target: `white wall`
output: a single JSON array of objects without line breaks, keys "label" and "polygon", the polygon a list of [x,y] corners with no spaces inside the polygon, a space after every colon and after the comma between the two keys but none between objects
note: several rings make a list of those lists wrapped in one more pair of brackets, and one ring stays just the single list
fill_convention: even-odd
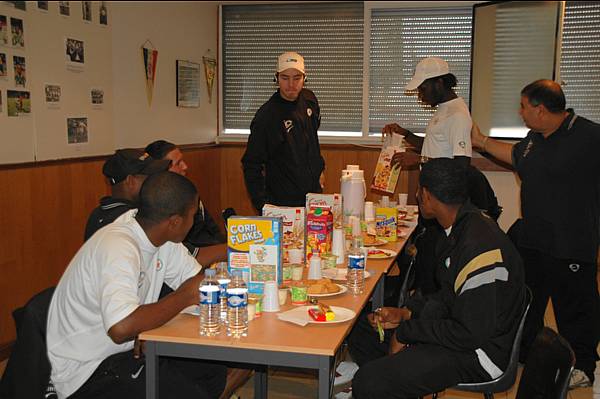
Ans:
[{"label": "white wall", "polygon": [[[165,138],[178,144],[213,142],[217,134],[217,81],[214,85],[212,104],[208,104],[203,65],[199,108],[181,108],[176,106],[176,59],[185,60],[202,64],[202,57],[209,48],[216,58],[217,52],[218,2],[111,2],[112,20],[113,70],[115,147],[142,147],[155,139]],[[148,39],[158,51],[156,77],[152,105],[148,106],[144,76],[144,70],[140,47]]]}]

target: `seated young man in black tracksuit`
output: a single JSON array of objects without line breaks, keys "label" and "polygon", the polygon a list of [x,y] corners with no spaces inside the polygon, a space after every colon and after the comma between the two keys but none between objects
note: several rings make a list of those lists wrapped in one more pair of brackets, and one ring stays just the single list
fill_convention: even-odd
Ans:
[{"label": "seated young man in black tracksuit", "polygon": [[[467,199],[467,177],[464,167],[451,159],[438,158],[430,160],[423,166],[419,180],[418,198],[421,215],[429,219],[435,218],[445,231],[445,239],[439,244],[437,278],[441,286],[439,291],[431,295],[409,299],[403,308],[385,307],[361,318],[349,336],[350,353],[360,367],[354,378],[352,386],[353,398],[409,398],[441,391],[460,382],[474,382],[490,380],[499,376],[507,366],[511,347],[526,300],[522,262],[516,249],[494,221],[472,205]],[[386,331],[386,341],[379,344],[376,328],[378,320]]]}]

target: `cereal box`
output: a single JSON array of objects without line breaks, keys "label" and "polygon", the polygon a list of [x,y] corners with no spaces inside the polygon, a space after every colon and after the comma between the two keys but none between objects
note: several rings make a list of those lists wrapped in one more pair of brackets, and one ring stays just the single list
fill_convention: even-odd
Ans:
[{"label": "cereal box", "polygon": [[313,208],[319,207],[322,208],[329,208],[333,215],[334,224],[335,228],[342,228],[343,217],[342,202],[342,195],[338,193],[330,194],[308,193],[306,196],[306,214],[308,215],[309,211]]},{"label": "cereal box", "polygon": [[311,257],[313,252],[318,252],[320,256],[331,251],[333,224],[333,215],[328,208],[312,208],[307,215],[306,236],[306,243],[307,261]]},{"label": "cereal box", "polygon": [[228,264],[230,273],[234,270],[242,270],[244,278],[248,285],[249,293],[262,294],[265,281],[276,280],[279,286],[282,282],[282,264],[283,260],[282,241],[283,221],[278,217],[249,217],[231,216],[228,220],[227,226]]},{"label": "cereal box", "polygon": [[397,208],[387,208],[377,207],[376,210],[376,228],[377,238],[379,238],[391,242],[397,241]]},{"label": "cereal box", "polygon": [[396,188],[401,168],[397,163],[393,168],[391,162],[395,153],[404,151],[404,148],[391,146],[389,147],[384,147],[381,151],[375,170],[371,186],[372,191],[381,194],[393,194]]},{"label": "cereal box", "polygon": [[281,217],[283,222],[282,234],[283,234],[283,263],[289,263],[288,252],[289,249],[296,248],[301,249],[302,253],[305,254],[305,236],[304,232],[305,228],[305,209],[302,207],[284,207],[267,204],[263,206],[262,214],[263,216],[272,217]]}]

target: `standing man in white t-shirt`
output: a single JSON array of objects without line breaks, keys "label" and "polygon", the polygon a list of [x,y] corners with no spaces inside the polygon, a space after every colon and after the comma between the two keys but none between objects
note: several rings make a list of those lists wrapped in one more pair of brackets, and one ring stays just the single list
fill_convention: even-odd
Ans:
[{"label": "standing man in white t-shirt", "polygon": [[[197,302],[201,267],[181,243],[192,225],[198,202],[198,191],[187,178],[171,172],[161,172],[147,178],[141,188],[139,209],[126,212],[108,226],[100,230],[85,242],[69,264],[57,287],[49,308],[47,331],[48,356],[51,364],[51,380],[55,387],[59,398],[117,398],[132,399],[145,397],[145,382],[144,361],[133,341],[139,333],[161,326],[186,307]],[[225,385],[226,367],[219,365],[188,360],[164,358],[160,364],[161,381],[160,396],[167,398],[217,398]],[[160,290],[163,282],[176,290],[158,301]]]},{"label": "standing man in white t-shirt", "polygon": [[398,163],[403,167],[409,167],[424,163],[431,158],[452,158],[457,159],[467,167],[470,163],[470,159],[472,154],[470,132],[472,125],[472,120],[468,108],[463,99],[455,93],[454,88],[457,84],[457,79],[450,71],[447,63],[442,58],[430,57],[422,60],[417,64],[414,75],[404,89],[410,91],[417,89],[419,101],[437,109],[427,126],[424,138],[419,137],[395,123],[386,125],[383,129],[383,134],[397,133],[405,136],[406,139],[419,153],[410,151],[398,153],[394,156],[393,163]]}]

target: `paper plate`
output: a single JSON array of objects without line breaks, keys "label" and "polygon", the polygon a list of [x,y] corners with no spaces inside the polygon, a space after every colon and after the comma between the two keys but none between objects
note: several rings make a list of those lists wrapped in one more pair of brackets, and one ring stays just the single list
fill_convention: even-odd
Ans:
[{"label": "paper plate", "polygon": [[370,244],[365,243],[364,246],[367,247],[376,246],[380,246],[384,245],[388,243],[386,240],[380,239],[375,239],[377,240],[373,243],[368,243]]},{"label": "paper plate", "polygon": [[309,293],[308,296],[311,297],[326,297],[333,296],[345,293],[348,290],[347,287],[339,284],[335,284],[341,289],[339,291],[332,293],[312,294]]},{"label": "paper plate", "polygon": [[386,259],[391,258],[396,256],[397,254],[395,251],[387,249],[370,249],[368,253],[368,259]]},{"label": "paper plate", "polygon": [[[322,276],[326,278],[337,281],[346,281],[347,269],[345,268],[331,268],[329,269],[324,269],[322,272]],[[364,275],[365,280],[366,278],[370,277],[370,275],[369,271],[365,270]]]},{"label": "paper plate", "polygon": [[342,307],[334,306],[329,306],[335,314],[335,319],[330,321],[316,321],[310,317],[308,313],[308,309],[316,307],[313,305],[311,306],[301,306],[286,312],[285,313],[290,316],[299,319],[307,321],[308,323],[321,324],[332,324],[345,322],[353,319],[356,315],[356,313],[350,309]]}]

